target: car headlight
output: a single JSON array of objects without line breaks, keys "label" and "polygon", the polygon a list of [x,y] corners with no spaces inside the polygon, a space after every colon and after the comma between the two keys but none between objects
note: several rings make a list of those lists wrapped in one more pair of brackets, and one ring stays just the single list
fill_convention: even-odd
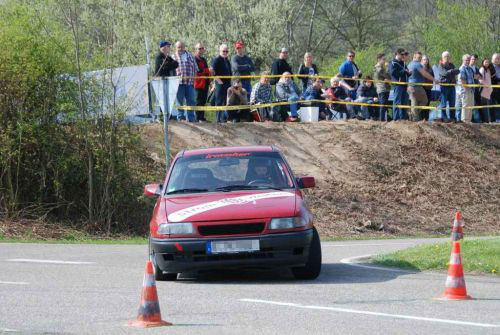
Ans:
[{"label": "car headlight", "polygon": [[269,229],[289,229],[306,226],[306,224],[305,220],[301,217],[290,217],[288,218],[273,218],[269,226]]},{"label": "car headlight", "polygon": [[185,222],[187,223],[166,223],[160,224],[157,230],[158,235],[159,234],[167,234],[171,235],[172,234],[193,234],[194,232],[193,224],[189,222]]}]

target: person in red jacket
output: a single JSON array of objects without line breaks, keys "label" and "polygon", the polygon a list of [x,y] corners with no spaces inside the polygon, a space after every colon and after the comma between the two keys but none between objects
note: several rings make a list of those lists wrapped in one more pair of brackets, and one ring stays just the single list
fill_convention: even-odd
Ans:
[{"label": "person in red jacket", "polygon": [[[204,106],[206,105],[209,87],[209,79],[205,78],[196,78],[194,82],[194,86],[196,94],[196,106]],[[205,49],[202,43],[197,43],[195,47],[195,51],[194,55],[198,68],[198,72],[196,73],[196,77],[202,77],[209,76],[210,73],[207,61],[203,56]],[[196,111],[197,121],[206,121],[205,116],[205,111]]]}]

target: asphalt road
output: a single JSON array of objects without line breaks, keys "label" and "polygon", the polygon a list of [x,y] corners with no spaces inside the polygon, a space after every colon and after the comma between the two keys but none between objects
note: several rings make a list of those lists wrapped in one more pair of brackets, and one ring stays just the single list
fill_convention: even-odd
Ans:
[{"label": "asphalt road", "polygon": [[432,240],[372,240],[360,241],[323,242],[323,271],[316,281],[295,281],[288,271],[204,274],[197,277],[188,275],[176,282],[156,282],[163,319],[172,322],[174,326],[143,330],[125,326],[137,316],[144,266],[147,255],[147,246],[104,245],[8,244],[0,244],[0,333],[13,334],[162,334],[434,334],[500,334],[500,278],[489,276],[466,276],[467,292],[476,299],[468,301],[447,301],[433,300],[444,291],[445,273],[416,273],[372,268],[350,263],[353,257],[392,251]]}]

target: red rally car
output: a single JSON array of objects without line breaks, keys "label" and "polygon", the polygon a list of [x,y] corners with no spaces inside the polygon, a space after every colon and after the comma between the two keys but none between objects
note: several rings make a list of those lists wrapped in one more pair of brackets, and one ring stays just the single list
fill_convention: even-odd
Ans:
[{"label": "red rally car", "polygon": [[313,225],[312,215],[305,205],[301,189],[315,186],[314,177],[295,177],[283,155],[277,148],[269,146],[249,146],[245,147],[229,147],[182,151],[175,157],[163,184],[145,185],[144,195],[157,198],[150,224],[150,256],[155,268],[156,280],[176,280],[179,273],[192,271],[231,268],[259,268],[290,267],[296,279],[316,279],[321,272],[321,248],[318,234]]}]

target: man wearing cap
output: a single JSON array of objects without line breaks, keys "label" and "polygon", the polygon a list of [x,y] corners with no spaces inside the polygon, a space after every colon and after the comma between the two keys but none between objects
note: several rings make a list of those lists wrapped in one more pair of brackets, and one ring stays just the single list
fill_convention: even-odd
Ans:
[{"label": "man wearing cap", "polygon": [[[405,64],[405,59],[409,53],[402,48],[398,48],[395,53],[394,59],[390,62],[390,70],[391,80],[397,82],[403,83],[407,83],[409,74]],[[396,84],[392,86],[394,91],[393,106],[393,121],[404,120],[408,118],[403,108],[397,107],[395,106],[402,105],[407,105],[408,103],[407,87],[406,84]]]},{"label": "man wearing cap", "polygon": [[170,55],[170,49],[171,43],[167,41],[161,41],[159,51],[155,58],[155,64],[154,77],[165,77],[176,76],[176,71],[175,71],[179,64]]},{"label": "man wearing cap", "polygon": [[[231,61],[231,66],[232,72],[234,76],[244,76],[251,75],[251,73],[255,71],[255,66],[251,58],[245,54],[245,47],[242,41],[237,41],[235,44],[236,54],[232,56]],[[248,95],[248,100],[250,99],[250,95],[252,90],[250,78],[240,78],[242,86],[246,91]]]},{"label": "man wearing cap", "polygon": [[[281,75],[285,72],[290,72],[288,73],[293,74],[291,66],[289,65],[287,61],[288,57],[288,49],[286,48],[282,48],[280,52],[279,58],[274,61],[272,65],[271,75]],[[270,81],[271,85],[275,85],[279,80],[281,78],[277,77],[273,77]]]},{"label": "man wearing cap", "polygon": [[[173,58],[179,63],[179,67],[177,69],[177,76],[182,77],[178,88],[177,97],[177,105],[183,107],[184,103],[188,106],[196,106],[194,83],[194,78],[198,70],[197,64],[193,55],[185,50],[185,44],[181,41],[177,41],[175,45],[176,47],[176,52]],[[183,110],[178,110],[177,118],[179,121],[186,120],[185,111]],[[187,118],[189,122],[195,122],[195,113],[192,111],[187,111]]]}]

